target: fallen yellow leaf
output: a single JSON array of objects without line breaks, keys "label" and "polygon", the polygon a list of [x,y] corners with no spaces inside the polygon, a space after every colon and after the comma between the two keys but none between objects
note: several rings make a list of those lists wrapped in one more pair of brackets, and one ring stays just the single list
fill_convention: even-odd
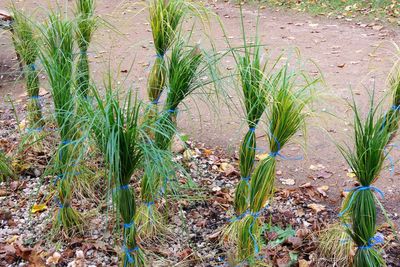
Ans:
[{"label": "fallen yellow leaf", "polygon": [[41,212],[47,209],[47,205],[45,204],[34,204],[31,210],[32,214],[33,213]]},{"label": "fallen yellow leaf", "polygon": [[347,175],[349,178],[354,178],[356,175],[352,172],[348,172]]}]

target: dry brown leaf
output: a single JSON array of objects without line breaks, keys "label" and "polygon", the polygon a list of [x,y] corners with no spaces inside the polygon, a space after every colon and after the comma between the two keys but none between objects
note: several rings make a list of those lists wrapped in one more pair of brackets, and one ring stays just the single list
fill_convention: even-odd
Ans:
[{"label": "dry brown leaf", "polygon": [[307,207],[310,208],[317,213],[321,212],[321,211],[325,210],[325,206],[320,204],[314,203],[310,204],[308,204]]}]

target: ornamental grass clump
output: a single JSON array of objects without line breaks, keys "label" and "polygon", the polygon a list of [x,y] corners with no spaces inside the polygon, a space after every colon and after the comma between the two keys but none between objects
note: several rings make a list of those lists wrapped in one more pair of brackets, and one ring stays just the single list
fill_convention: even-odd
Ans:
[{"label": "ornamental grass clump", "polygon": [[165,60],[165,55],[168,49],[170,49],[177,38],[177,31],[185,12],[184,0],[151,0],[149,8],[150,18],[150,25],[152,30],[153,40],[156,52],[156,58],[149,75],[147,88],[148,96],[152,104],[155,105],[155,111],[157,110],[156,106],[166,83],[167,77],[167,68]]},{"label": "ornamental grass clump", "polygon": [[272,76],[268,81],[268,88],[272,97],[272,101],[267,108],[267,119],[269,131],[268,135],[270,152],[268,156],[259,163],[251,176],[249,202],[249,210],[245,217],[241,220],[239,227],[238,242],[238,256],[239,260],[250,260],[259,253],[260,239],[260,230],[261,230],[259,217],[267,206],[274,194],[274,189],[276,162],[276,156],[288,159],[279,152],[304,125],[306,115],[305,108],[311,99],[311,94],[309,94],[310,84],[299,87],[296,84],[298,74],[289,72],[288,67],[284,66],[277,74]]},{"label": "ornamental grass clump", "polygon": [[[203,55],[199,47],[189,48],[184,46],[184,43],[181,42],[175,45],[171,53],[168,69],[168,83],[169,89],[163,111],[158,118],[154,125],[155,131],[154,143],[157,148],[164,151],[170,151],[171,143],[176,132],[176,122],[177,108],[182,101],[195,90],[205,84],[198,79],[202,73],[206,71],[207,67],[202,66],[203,60]],[[158,171],[153,169],[150,173],[146,173],[141,183],[141,194],[144,205],[140,206],[137,218],[137,223],[141,225],[141,230],[144,236],[154,236],[158,231],[162,229],[161,214],[157,209],[153,207],[158,196],[162,196],[167,188],[167,182],[173,177],[174,171],[164,175],[156,172]]]},{"label": "ornamental grass clump", "polygon": [[104,157],[109,174],[109,183],[113,188],[112,192],[114,203],[122,220],[123,226],[122,233],[123,241],[122,266],[146,266],[145,256],[138,244],[137,240],[138,224],[135,219],[137,212],[136,205],[135,190],[130,187],[131,178],[141,172],[153,163],[152,168],[157,169],[157,173],[163,175],[170,170],[172,162],[172,156],[167,152],[158,149],[150,142],[150,138],[146,135],[149,125],[148,121],[142,121],[143,115],[141,111],[141,104],[136,99],[132,101],[132,95],[130,90],[122,104],[118,98],[118,94],[113,93],[113,86],[110,80],[106,86],[106,94],[104,102],[101,99],[97,91],[94,91],[95,102],[94,107],[88,106],[88,114],[92,121],[91,126],[93,134],[97,142],[98,146]]},{"label": "ornamental grass clump", "polygon": [[71,207],[71,201],[73,194],[73,182],[77,174],[75,170],[77,157],[76,150],[79,140],[79,132],[76,126],[75,107],[75,103],[72,90],[73,86],[73,26],[72,22],[62,19],[59,15],[51,14],[43,33],[43,45],[40,54],[40,58],[46,72],[51,89],[55,111],[55,117],[61,139],[57,156],[55,163],[55,170],[57,173],[57,178],[54,183],[57,185],[59,210],[56,222],[70,232],[78,231],[82,231],[82,217]]},{"label": "ornamental grass clump", "polygon": [[380,190],[373,186],[378,178],[381,171],[387,154],[385,148],[389,141],[392,133],[389,124],[382,123],[381,116],[377,119],[379,105],[375,108],[372,94],[369,111],[364,122],[354,101],[351,105],[354,115],[354,147],[346,146],[339,146],[340,151],[350,166],[356,178],[360,185],[352,189],[348,195],[342,209],[340,216],[348,216],[349,220],[346,231],[352,239],[357,248],[353,261],[353,266],[357,267],[366,266],[384,266],[386,265],[381,253],[375,246],[384,241],[382,235],[377,233],[376,224],[376,201],[378,201],[374,193],[384,194]]},{"label": "ornamental grass clump", "polygon": [[12,8],[14,21],[13,24],[13,40],[16,52],[20,55],[20,63],[23,67],[23,73],[26,80],[26,84],[27,94],[29,98],[27,108],[28,113],[27,117],[28,125],[28,133],[33,135],[34,140],[32,141],[36,142],[38,138],[37,134],[42,130],[44,123],[42,115],[39,92],[39,78],[37,68],[35,63],[39,53],[38,44],[38,36],[34,30],[32,21],[29,20],[25,14],[18,10],[13,6]]},{"label": "ornamental grass clump", "polygon": [[88,95],[89,88],[90,82],[90,73],[88,57],[88,48],[92,39],[93,33],[96,29],[98,25],[98,19],[95,15],[95,0],[76,0],[76,9],[75,13],[76,19],[76,26],[75,33],[78,46],[80,51],[78,56],[78,60],[76,70],[76,83],[78,95],[86,99]]}]

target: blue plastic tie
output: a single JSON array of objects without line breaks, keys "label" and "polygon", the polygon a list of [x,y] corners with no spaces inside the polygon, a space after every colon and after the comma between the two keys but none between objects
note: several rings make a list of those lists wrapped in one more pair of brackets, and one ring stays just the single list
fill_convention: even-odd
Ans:
[{"label": "blue plastic tie", "polygon": [[[139,249],[138,246],[134,247],[135,248],[130,249],[125,245],[124,244],[123,249],[126,255],[128,262],[132,264],[133,262],[134,264],[134,259],[131,254],[132,253],[138,250]],[[125,267],[126,265],[126,261],[124,265]]]},{"label": "blue plastic tie", "polygon": [[270,156],[274,158],[278,156],[283,159],[286,160],[302,160],[303,158],[302,156],[294,157],[287,157],[281,154],[280,152],[281,148],[281,145],[277,138],[273,135],[271,131],[270,132],[270,136],[274,139],[277,144],[278,147],[276,151],[271,151],[269,154]]},{"label": "blue plastic tie", "polygon": [[251,176],[250,175],[246,177],[241,177],[241,180],[245,181],[248,186],[250,187],[250,180]]},{"label": "blue plastic tie", "polygon": [[56,186],[58,181],[61,180],[65,179],[64,178],[64,174],[58,174],[54,180],[53,184],[55,185],[53,186]]},{"label": "blue plastic tie", "polygon": [[384,198],[384,194],[381,190],[374,186],[358,186],[350,190],[345,190],[349,192],[353,192],[353,193],[350,200],[347,205],[347,206],[343,211],[339,213],[339,217],[342,217],[350,208],[355,196],[357,192],[361,191],[370,190],[377,192],[382,198]]},{"label": "blue plastic tie", "polygon": [[128,190],[129,188],[129,184],[125,184],[127,185],[123,185],[119,187],[119,190]]},{"label": "blue plastic tie", "polygon": [[235,216],[234,216],[228,221],[233,222],[238,221],[242,219],[247,215],[249,214],[249,210],[246,210],[246,211],[239,215]]},{"label": "blue plastic tie", "polygon": [[33,63],[31,64],[26,65],[33,71],[36,69],[36,65]]},{"label": "blue plastic tie", "polygon": [[61,210],[65,208],[67,208],[71,205],[68,204],[65,204],[61,203],[61,202],[56,196],[55,200],[59,208],[58,215],[58,220],[61,224]]},{"label": "blue plastic tie", "polygon": [[133,225],[134,227],[134,220],[133,220],[129,223],[124,223],[123,227],[126,229],[128,229],[132,227]]},{"label": "blue plastic tie", "polygon": [[363,250],[365,250],[373,248],[375,245],[384,243],[384,236],[380,233],[376,233],[375,236],[369,239],[367,245],[363,246],[359,246],[358,249]]},{"label": "blue plastic tie", "polygon": [[255,254],[257,254],[259,253],[259,249],[257,241],[255,236],[253,235],[252,230],[257,219],[262,213],[263,212],[268,208],[268,205],[267,205],[259,211],[257,212],[249,212],[249,215],[253,217],[254,219],[250,226],[248,232],[249,230],[250,237],[252,238],[254,246],[255,252]]},{"label": "blue plastic tie", "polygon": [[144,202],[145,205],[149,207],[150,207],[155,204],[154,201],[149,201],[151,202]]},{"label": "blue plastic tie", "polygon": [[391,109],[394,111],[400,111],[400,105],[392,105]]},{"label": "blue plastic tie", "polygon": [[170,109],[166,112],[171,113],[175,113],[176,111],[176,109]]},{"label": "blue plastic tie", "polygon": [[255,129],[255,127],[250,127],[249,130],[251,132],[255,132],[256,127]]},{"label": "blue plastic tie", "polygon": [[68,139],[66,140],[62,140],[61,143],[63,145],[68,145],[73,143],[76,142]]},{"label": "blue plastic tie", "polygon": [[44,130],[44,128],[43,127],[39,127],[37,128],[27,128],[27,132],[40,132]]},{"label": "blue plastic tie", "polygon": [[113,189],[114,193],[120,190],[129,190],[129,184],[125,184],[127,185],[123,185],[119,187]]},{"label": "blue plastic tie", "polygon": [[31,96],[30,99],[39,100],[41,99],[41,96],[37,95],[35,96]]}]

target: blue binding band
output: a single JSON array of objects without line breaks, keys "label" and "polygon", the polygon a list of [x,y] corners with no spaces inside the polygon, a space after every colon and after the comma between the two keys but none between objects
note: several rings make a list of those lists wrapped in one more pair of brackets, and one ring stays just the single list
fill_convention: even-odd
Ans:
[{"label": "blue binding band", "polygon": [[151,202],[144,202],[145,205],[149,207],[155,204],[154,201],[149,201]]},{"label": "blue binding band", "polygon": [[44,130],[44,127],[40,127],[36,128],[28,128],[26,129],[28,133],[29,132],[40,132]]},{"label": "blue binding band", "polygon": [[37,95],[35,96],[30,96],[30,99],[39,100],[42,98],[41,96]]},{"label": "blue binding band", "polygon": [[73,143],[76,142],[68,139],[65,140],[62,140],[61,143],[63,145],[68,145]]},{"label": "blue binding band", "polygon": [[391,109],[394,111],[400,111],[400,105],[392,105]]},{"label": "blue binding band", "polygon": [[128,229],[132,227],[133,225],[134,227],[134,220],[133,220],[129,223],[124,223],[123,226],[125,229]]},{"label": "blue binding band", "polygon": [[253,127],[249,127],[249,131],[251,132],[255,132],[255,129],[257,128]]},{"label": "blue binding band", "polygon": [[60,203],[62,202],[58,199],[60,198],[55,197],[56,204],[57,204],[59,208],[58,215],[58,220],[60,224],[61,222],[61,210],[65,208],[69,208],[70,206],[70,204],[66,204]]},{"label": "blue binding band", "polygon": [[[132,264],[133,263],[135,262],[134,259],[131,254],[132,253],[138,250],[139,249],[138,246],[134,247],[135,248],[130,249],[125,245],[124,244],[123,249],[126,255],[128,262]],[[123,265],[126,266],[126,263]]]},{"label": "blue binding band", "polygon": [[367,245],[363,246],[359,246],[358,249],[363,250],[371,249],[372,248],[376,245],[379,244],[383,244],[384,242],[384,236],[380,233],[376,233],[375,236],[369,239]]},{"label": "blue binding band", "polygon": [[248,182],[250,181],[251,176],[249,175],[250,176],[242,177],[241,176],[241,180]]},{"label": "blue binding band", "polygon": [[246,210],[246,211],[239,215],[235,216],[234,216],[228,221],[233,222],[238,221],[242,219],[248,214],[249,214],[249,210]]},{"label": "blue binding band", "polygon": [[250,175],[246,177],[241,177],[241,180],[245,181],[249,188],[250,186],[250,182],[251,176]]},{"label": "blue binding band", "polygon": [[121,186],[120,185],[119,190],[128,190],[129,188],[129,184],[126,184]]},{"label": "blue binding band", "polygon": [[283,159],[286,160],[302,160],[303,158],[302,156],[294,157],[287,157],[283,155],[280,153],[281,147],[281,145],[277,138],[273,135],[271,131],[270,132],[270,136],[274,139],[278,146],[276,151],[271,151],[268,155],[274,158],[278,156]]},{"label": "blue binding band", "polygon": [[175,113],[176,111],[176,109],[170,109],[166,112],[171,113]]},{"label": "blue binding band", "polygon": [[254,219],[250,226],[248,231],[250,235],[251,239],[252,237],[255,253],[256,254],[260,253],[259,252],[259,248],[258,243],[255,236],[253,235],[252,230],[258,218],[262,213],[263,211],[267,209],[268,205],[257,212],[249,212],[249,215],[253,217]]},{"label": "blue binding band", "polygon": [[347,191],[349,192],[353,192],[353,193],[348,203],[347,202],[347,207],[341,212],[339,213],[339,217],[342,217],[350,208],[355,196],[357,192],[361,191],[370,190],[377,192],[382,198],[384,198],[384,194],[381,190],[374,186],[358,186],[350,190]]},{"label": "blue binding band", "polygon": [[31,63],[33,64],[28,64],[27,67],[29,67],[33,72],[36,68],[36,67],[35,63]]}]

